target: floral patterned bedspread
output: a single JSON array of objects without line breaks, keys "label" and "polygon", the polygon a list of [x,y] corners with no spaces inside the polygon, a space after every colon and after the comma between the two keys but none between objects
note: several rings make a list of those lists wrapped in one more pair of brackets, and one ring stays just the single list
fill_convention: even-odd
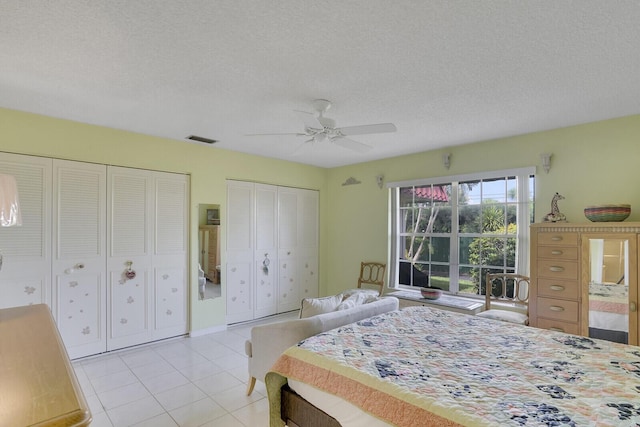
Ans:
[{"label": "floral patterned bedspread", "polygon": [[622,314],[627,314],[629,305],[628,286],[620,284],[610,284],[596,283],[592,282],[589,286],[589,307],[590,311],[598,311]]},{"label": "floral patterned bedspread", "polygon": [[[640,347],[630,346],[424,307],[411,307],[370,318],[307,339],[286,351],[271,369],[277,377],[294,378],[346,399],[389,424],[401,426],[435,425],[502,426],[640,426]],[[267,387],[274,376],[267,375]]]}]

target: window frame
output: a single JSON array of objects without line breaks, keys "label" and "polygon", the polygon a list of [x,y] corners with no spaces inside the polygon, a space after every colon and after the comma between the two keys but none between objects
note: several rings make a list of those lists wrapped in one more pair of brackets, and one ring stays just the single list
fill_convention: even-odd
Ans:
[{"label": "window frame", "polygon": [[[451,199],[456,201],[450,205],[452,221],[450,237],[449,276],[450,287],[454,284],[452,294],[473,297],[471,293],[459,293],[459,273],[460,269],[459,248],[458,188],[460,183],[472,181],[500,179],[512,177],[516,177],[518,198],[515,203],[518,207],[516,218],[517,229],[516,240],[516,258],[515,269],[518,274],[529,275],[529,242],[531,218],[530,210],[535,208],[535,189],[536,167],[525,167],[513,169],[486,171],[476,173],[436,177],[405,181],[389,182],[385,185],[389,191],[389,274],[388,287],[397,290],[416,290],[416,286],[398,284],[398,272],[400,256],[403,252],[403,240],[405,236],[401,236],[404,232],[400,230],[401,222],[398,217],[401,210],[399,205],[400,197],[399,193],[401,188],[434,185],[452,185]],[[530,192],[529,180],[533,177],[533,187]],[[476,295],[479,299],[483,295]]]}]

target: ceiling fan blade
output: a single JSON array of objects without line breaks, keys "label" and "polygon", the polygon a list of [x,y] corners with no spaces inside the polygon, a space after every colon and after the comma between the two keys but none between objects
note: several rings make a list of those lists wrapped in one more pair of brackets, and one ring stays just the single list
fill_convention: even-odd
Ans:
[{"label": "ceiling fan blade", "polygon": [[337,137],[332,139],[332,142],[342,147],[355,151],[362,153],[370,151],[372,147],[368,145],[346,138],[342,137]]},{"label": "ceiling fan blade", "polygon": [[282,136],[291,135],[300,136],[304,136],[307,134],[301,133],[261,133],[259,134],[245,134],[245,136]]},{"label": "ceiling fan blade", "polygon": [[299,116],[302,120],[305,126],[305,129],[309,128],[314,129],[323,129],[324,127],[315,114],[303,111],[298,110],[294,110]]},{"label": "ceiling fan blade", "polygon": [[344,127],[336,129],[344,136],[354,135],[368,134],[379,133],[396,132],[397,130],[396,126],[391,123],[380,123],[382,124],[377,124],[354,126]]},{"label": "ceiling fan blade", "polygon": [[307,152],[306,147],[311,143],[313,143],[313,138],[298,144],[298,146],[291,152],[291,156],[294,157],[298,157],[302,155],[306,150]]}]

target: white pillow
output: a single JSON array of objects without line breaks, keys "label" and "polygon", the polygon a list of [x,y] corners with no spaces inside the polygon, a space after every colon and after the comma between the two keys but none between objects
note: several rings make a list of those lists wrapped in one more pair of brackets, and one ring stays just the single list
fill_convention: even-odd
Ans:
[{"label": "white pillow", "polygon": [[492,309],[490,310],[481,312],[477,314],[477,316],[495,320],[498,320],[506,322],[526,325],[528,322],[528,318],[525,314],[507,310]]},{"label": "white pillow", "polygon": [[366,304],[380,300],[380,297],[379,297],[375,295],[366,295],[364,300],[362,304]]},{"label": "white pillow", "polygon": [[377,295],[371,294],[367,292],[357,292],[345,298],[338,306],[335,310],[342,310],[352,308],[356,306],[372,302],[378,299]]},{"label": "white pillow", "polygon": [[342,293],[337,295],[320,298],[303,298],[300,314],[300,318],[306,318],[325,313],[334,311],[342,301],[343,297]]},{"label": "white pillow", "polygon": [[356,302],[354,299],[348,298],[344,300],[337,306],[336,311],[343,310],[345,310],[356,307]]},{"label": "white pillow", "polygon": [[355,289],[350,289],[342,292],[343,295],[345,299],[350,296],[352,295],[361,293],[362,294],[376,296],[376,297],[380,295],[380,292],[376,290],[372,289],[353,288]]}]

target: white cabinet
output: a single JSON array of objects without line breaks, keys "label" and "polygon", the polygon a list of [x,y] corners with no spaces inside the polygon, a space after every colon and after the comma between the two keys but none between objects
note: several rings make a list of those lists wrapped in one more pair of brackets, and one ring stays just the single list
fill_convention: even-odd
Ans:
[{"label": "white cabinet", "polygon": [[[16,175],[23,219],[23,226],[0,229],[0,249],[4,249],[6,264],[0,272],[0,306],[5,307],[44,303],[50,306],[70,357],[75,358],[187,333],[188,273],[187,269],[188,177],[184,175],[17,155],[0,154],[0,172]],[[135,277],[126,277],[126,271],[135,271]]]},{"label": "white cabinet", "polygon": [[233,323],[298,309],[301,298],[318,296],[318,195],[317,191],[235,181],[228,181],[227,216],[228,220],[226,277],[227,289],[227,323]]}]

